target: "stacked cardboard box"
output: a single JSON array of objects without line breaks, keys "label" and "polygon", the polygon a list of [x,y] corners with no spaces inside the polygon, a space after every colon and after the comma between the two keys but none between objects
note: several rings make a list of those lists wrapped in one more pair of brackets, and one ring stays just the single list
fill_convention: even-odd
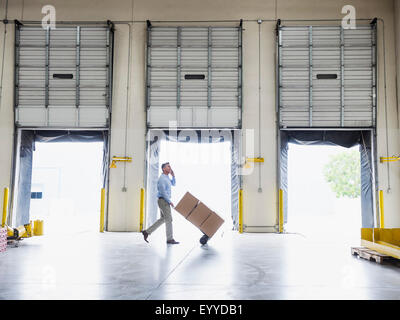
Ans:
[{"label": "stacked cardboard box", "polygon": [[210,209],[203,203],[187,191],[186,193],[175,207],[175,210],[178,212],[210,238],[214,235],[219,228],[225,221],[220,217],[215,212]]},{"label": "stacked cardboard box", "polygon": [[4,228],[0,227],[0,252],[2,252],[6,251],[7,245],[7,228]]}]

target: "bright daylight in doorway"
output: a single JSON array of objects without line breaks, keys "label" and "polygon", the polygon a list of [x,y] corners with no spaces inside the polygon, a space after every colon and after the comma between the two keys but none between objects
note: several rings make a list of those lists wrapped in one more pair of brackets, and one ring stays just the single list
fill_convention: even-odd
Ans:
[{"label": "bright daylight in doorway", "polygon": [[[214,236],[216,238],[223,235],[224,230],[232,229],[231,206],[231,142],[207,143],[189,143],[162,141],[160,148],[160,154],[159,163],[169,162],[175,173],[176,177],[176,186],[172,188],[172,201],[175,206],[187,191],[194,195],[201,201],[218,214],[225,222]],[[190,238],[198,238],[202,235],[201,231],[194,226],[177,212],[172,209],[174,232],[177,239]]]},{"label": "bright daylight in doorway", "polygon": [[103,142],[93,142],[91,143],[36,143],[33,155],[32,188],[32,192],[42,193],[42,198],[31,199],[31,205],[30,216],[31,220],[44,220],[45,234],[58,234],[63,231],[69,234],[76,232],[93,231],[98,231],[99,225],[100,191],[102,187]]},{"label": "bright daylight in doorway", "polygon": [[[353,193],[349,192],[345,195],[334,192],[324,173],[331,160],[339,155],[345,154],[350,155],[355,154],[355,163],[360,163],[359,146],[347,149],[339,146],[313,146],[289,144],[288,185],[288,221],[287,228],[288,232],[300,233],[306,237],[320,242],[332,241],[355,245],[359,244],[361,223],[361,202],[359,194],[360,188],[357,183]],[[346,173],[338,170],[338,181],[342,183],[348,183]]]}]

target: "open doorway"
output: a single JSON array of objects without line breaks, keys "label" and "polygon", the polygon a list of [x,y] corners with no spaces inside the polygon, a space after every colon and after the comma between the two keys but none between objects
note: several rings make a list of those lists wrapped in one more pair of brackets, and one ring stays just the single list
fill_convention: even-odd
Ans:
[{"label": "open doorway", "polygon": [[[183,133],[179,138],[172,138],[159,130],[158,137],[150,141],[149,147],[147,191],[146,227],[152,225],[159,216],[159,210],[156,203],[157,181],[161,173],[161,163],[169,162],[176,176],[176,186],[172,188],[171,199],[175,206],[187,191],[191,193],[211,209],[224,219],[224,223],[214,237],[222,236],[225,231],[235,229],[237,223],[236,219],[237,203],[238,177],[234,167],[236,163],[233,150],[232,136],[230,132],[222,139],[214,137],[214,140],[201,141],[199,132],[193,131],[189,133]],[[177,212],[173,210],[174,237],[178,239],[188,238],[199,239],[202,234],[200,230],[194,226]],[[189,134],[193,138],[190,142],[186,138]],[[149,135],[156,135],[151,131]],[[165,231],[156,231],[161,234]]]},{"label": "open doorway", "polygon": [[32,182],[31,190],[32,194],[30,206],[30,220],[40,219],[45,221],[47,234],[60,233],[66,226],[69,232],[98,231],[99,225],[100,193],[102,186],[103,142],[76,142],[42,143],[35,143],[35,149],[33,153]]},{"label": "open doorway", "polygon": [[44,221],[44,234],[49,235],[72,234],[78,232],[99,231],[99,224],[101,188],[107,188],[108,166],[108,131],[32,130],[20,129],[18,133],[18,143],[14,186],[13,225],[18,226],[27,224],[38,219]]},{"label": "open doorway", "polygon": [[306,237],[317,241],[321,239],[331,239],[335,241],[354,245],[359,244],[361,223],[361,191],[360,154],[358,146],[348,148],[330,145],[300,145],[289,142],[288,153],[288,221],[286,228],[288,232],[300,233]]},{"label": "open doorway", "polygon": [[309,238],[318,242],[329,242],[358,245],[360,238],[360,228],[370,228],[376,226],[376,176],[375,136],[373,130],[292,130],[280,130],[280,163],[279,167],[280,185],[284,195],[283,202],[285,229],[290,232],[300,233]]}]

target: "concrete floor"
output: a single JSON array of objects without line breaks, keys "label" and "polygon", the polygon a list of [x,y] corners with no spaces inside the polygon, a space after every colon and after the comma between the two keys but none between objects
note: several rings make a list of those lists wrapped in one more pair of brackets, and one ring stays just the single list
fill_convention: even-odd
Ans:
[{"label": "concrete floor", "polygon": [[166,246],[163,231],[151,235],[149,244],[145,243],[140,233],[77,233],[69,235],[35,237],[23,240],[18,248],[10,248],[4,253],[0,253],[0,299],[279,299],[400,299],[400,268],[394,265],[381,265],[351,256],[350,246],[311,240],[295,234],[241,234],[229,232],[212,239],[207,246],[201,247],[198,242],[199,234],[188,236],[180,245]]}]

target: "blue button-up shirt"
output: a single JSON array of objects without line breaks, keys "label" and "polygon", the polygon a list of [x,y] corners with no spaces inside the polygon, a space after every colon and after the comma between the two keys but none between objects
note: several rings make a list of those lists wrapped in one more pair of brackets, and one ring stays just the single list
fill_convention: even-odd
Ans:
[{"label": "blue button-up shirt", "polygon": [[157,185],[158,192],[157,196],[164,199],[169,203],[171,203],[171,185],[175,187],[176,181],[174,176],[171,180],[169,176],[163,173],[159,178]]}]

